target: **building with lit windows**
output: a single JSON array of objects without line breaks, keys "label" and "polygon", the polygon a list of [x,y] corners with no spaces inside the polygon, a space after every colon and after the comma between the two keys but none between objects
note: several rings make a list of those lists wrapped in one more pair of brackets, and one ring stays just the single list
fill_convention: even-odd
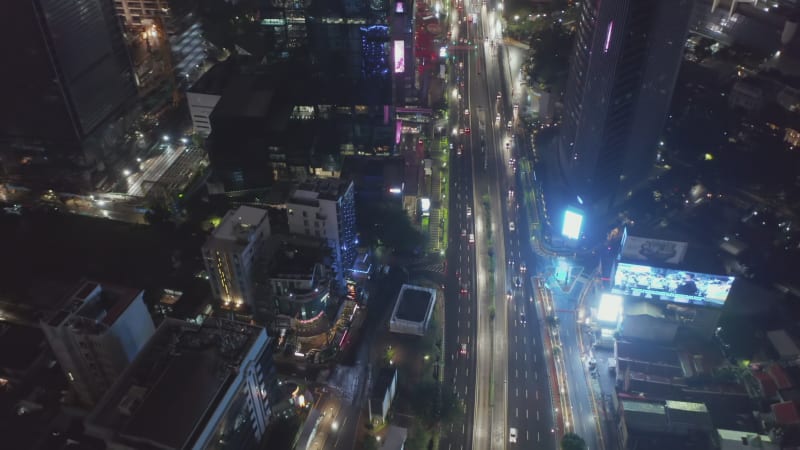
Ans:
[{"label": "building with lit windows", "polygon": [[356,228],[354,186],[352,181],[316,178],[301,184],[293,191],[287,203],[289,231],[294,234],[316,237],[325,240],[333,253],[333,270],[338,289],[344,289],[344,278],[355,262],[357,241]]},{"label": "building with lit windows", "polygon": [[[323,263],[324,259],[323,252],[327,253],[327,245],[322,248],[306,245],[293,245],[287,242],[282,248],[277,250],[270,260],[269,282],[271,295],[277,307],[278,314],[297,321],[307,321],[317,317],[325,310],[330,298],[330,277],[329,270]],[[297,328],[293,323],[288,327]],[[321,238],[315,242],[322,242]]]},{"label": "building with lit windows", "polygon": [[103,440],[109,448],[122,449],[238,449],[245,450],[262,448],[265,432],[271,420],[276,397],[277,385],[270,344],[271,340],[264,329],[244,323],[209,317],[201,325],[168,318],[158,328],[152,338],[85,420],[87,434]]},{"label": "building with lit windows", "polygon": [[202,251],[205,266],[211,286],[213,296],[225,307],[239,308],[245,305],[251,309],[255,304],[252,274],[254,265],[270,233],[270,227],[267,210],[246,206],[228,212],[203,246]]},{"label": "building with lit windows", "polygon": [[142,27],[152,24],[155,17],[168,18],[170,13],[169,5],[167,0],[115,0],[114,4],[117,14],[120,18],[127,26],[135,28]]},{"label": "building with lit windows", "polygon": [[390,21],[390,29],[391,40],[390,44],[391,66],[393,85],[393,103],[397,106],[413,105],[417,102],[416,75],[416,63],[414,39],[415,4],[414,0],[391,0]]},{"label": "building with lit windows", "polygon": [[79,401],[86,406],[96,404],[154,333],[154,325],[142,298],[144,292],[85,280],[66,300],[57,313],[41,323],[41,327],[51,348]]},{"label": "building with lit windows", "polygon": [[559,191],[565,192],[566,202],[579,203],[590,214],[603,215],[627,197],[628,193],[648,178],[656,161],[659,140],[670,103],[679,68],[688,31],[692,2],[688,0],[659,0],[646,2],[629,0],[614,1],[586,0],[579,5],[581,17],[578,27],[568,77],[558,154]]}]

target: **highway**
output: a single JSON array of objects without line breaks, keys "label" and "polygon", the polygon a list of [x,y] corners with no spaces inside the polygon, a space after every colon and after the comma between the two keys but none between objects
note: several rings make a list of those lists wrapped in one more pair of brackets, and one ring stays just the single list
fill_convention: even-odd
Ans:
[{"label": "highway", "polygon": [[[515,178],[516,168],[510,161],[517,149],[517,120],[512,89],[508,78],[518,71],[523,57],[508,58],[495,14],[483,6],[476,6],[477,21],[453,20],[451,31],[455,59],[451,66],[449,95],[453,148],[451,152],[450,245],[448,249],[448,281],[446,311],[446,344],[450,358],[445,370],[445,385],[450,385],[465,402],[467,420],[444,431],[440,445],[442,449],[556,448],[548,375],[541,335],[541,322],[531,301],[535,297],[528,273],[534,270],[535,262],[526,236],[518,234],[519,218]],[[458,12],[462,20],[472,6],[467,4],[467,11]],[[516,442],[512,442],[510,431],[516,429]]]},{"label": "highway", "polygon": [[[450,83],[448,91],[450,102],[450,125],[454,131],[451,141],[453,147],[450,154],[449,243],[447,253],[447,264],[445,302],[445,351],[444,388],[451,388],[464,403],[465,411],[464,421],[447,426],[442,430],[439,448],[445,450],[471,450],[474,412],[476,360],[476,328],[478,309],[476,290],[475,251],[475,207],[472,166],[473,148],[465,134],[460,134],[468,119],[465,115],[466,107],[468,62],[462,53],[451,64]],[[462,38],[461,28],[456,19],[452,24],[451,35],[453,42]],[[454,89],[457,95],[451,95]]]},{"label": "highway", "polygon": [[[519,72],[524,54],[509,51],[503,42],[496,14],[485,9],[482,13],[484,32],[490,39],[483,45],[487,68],[486,91],[496,93],[493,106],[495,145],[488,146],[488,167],[495,166],[495,180],[486,180],[497,188],[490,190],[492,206],[498,205],[494,222],[504,224],[496,231],[504,242],[504,257],[497,253],[497,285],[506,292],[504,308],[506,318],[507,352],[494,354],[499,364],[505,364],[507,384],[505,394],[506,447],[497,445],[497,430],[501,425],[497,419],[493,425],[493,448],[556,448],[550,387],[541,331],[543,320],[536,312],[535,297],[529,274],[536,269],[526,234],[527,222],[519,207],[520,192],[517,188],[516,178],[519,153],[524,147],[521,143],[526,140],[518,117],[521,91],[518,84]],[[499,313],[496,321],[497,329],[503,328],[502,317]],[[516,429],[516,443],[511,442],[510,428]]]}]

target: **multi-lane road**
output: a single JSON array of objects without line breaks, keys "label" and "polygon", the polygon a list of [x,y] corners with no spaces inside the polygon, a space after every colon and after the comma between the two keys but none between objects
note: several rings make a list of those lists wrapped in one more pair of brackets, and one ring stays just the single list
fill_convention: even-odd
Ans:
[{"label": "multi-lane road", "polygon": [[[445,371],[445,384],[452,387],[465,402],[467,419],[460,426],[454,425],[441,436],[440,449],[555,448],[549,386],[540,330],[540,320],[531,301],[534,297],[528,274],[535,268],[526,234],[518,232],[520,221],[516,190],[514,158],[518,145],[515,137],[518,121],[513,89],[509,79],[519,68],[513,68],[502,42],[498,17],[485,6],[466,5],[452,22],[451,39],[460,44],[451,67],[450,106],[454,138],[451,160],[450,234],[453,238],[448,249],[448,282],[446,310],[446,334],[449,362]],[[475,13],[478,20],[464,20],[468,13]]]}]

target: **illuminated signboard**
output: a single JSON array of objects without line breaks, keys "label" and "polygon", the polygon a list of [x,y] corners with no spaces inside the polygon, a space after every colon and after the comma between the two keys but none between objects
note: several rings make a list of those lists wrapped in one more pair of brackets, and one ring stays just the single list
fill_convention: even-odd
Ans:
[{"label": "illuminated signboard", "polygon": [[403,14],[404,12],[404,3],[399,1],[397,1],[395,7],[395,13],[398,14]]},{"label": "illuminated signboard", "polygon": [[405,71],[404,50],[404,41],[400,40],[394,40],[394,73],[402,73]]},{"label": "illuminated signboard", "polygon": [[578,239],[580,236],[583,219],[583,215],[573,210],[569,209],[564,213],[564,223],[562,229],[562,235],[570,239]]},{"label": "illuminated signboard", "polygon": [[422,198],[420,199],[422,215],[425,216],[429,216],[430,214],[430,210],[431,202],[429,198]]},{"label": "illuminated signboard", "polygon": [[720,307],[724,305],[734,281],[735,277],[729,276],[708,274],[625,263],[619,263],[616,270],[612,291],[614,293],[680,303]]},{"label": "illuminated signboard", "polygon": [[603,293],[598,306],[597,321],[602,322],[612,323],[616,324],[618,321],[622,312],[622,308],[623,300],[621,296],[618,295]]}]

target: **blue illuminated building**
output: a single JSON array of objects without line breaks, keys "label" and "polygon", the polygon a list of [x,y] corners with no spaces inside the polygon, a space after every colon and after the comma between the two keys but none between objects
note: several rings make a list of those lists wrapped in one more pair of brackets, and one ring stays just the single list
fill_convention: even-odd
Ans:
[{"label": "blue illuminated building", "polygon": [[367,27],[360,27],[361,37],[362,67],[362,76],[366,79],[388,79],[389,71],[388,51],[386,47],[389,40],[389,28],[385,25],[375,25]]}]

